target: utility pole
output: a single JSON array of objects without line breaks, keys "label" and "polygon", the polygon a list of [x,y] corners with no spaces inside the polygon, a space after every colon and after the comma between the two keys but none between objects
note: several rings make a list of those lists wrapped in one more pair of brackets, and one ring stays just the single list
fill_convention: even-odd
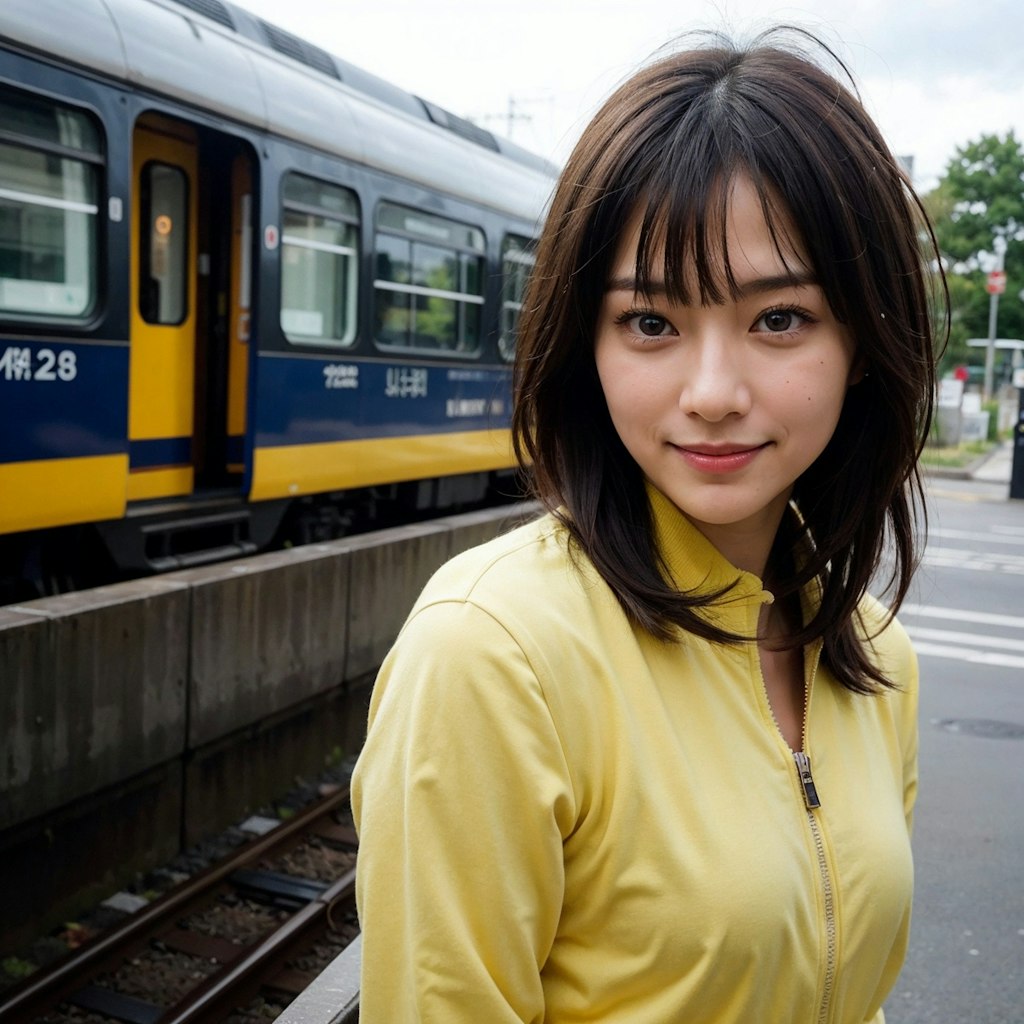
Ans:
[{"label": "utility pole", "polygon": [[1004,260],[1006,241],[1002,236],[997,236],[993,243],[993,247],[996,251],[996,267],[988,275],[986,287],[990,294],[988,341],[986,348],[985,371],[983,390],[983,401],[990,401],[993,391],[995,342],[997,337],[997,323],[999,296],[1005,289],[1006,279],[1004,269]]},{"label": "utility pole", "polygon": [[529,121],[533,119],[527,114],[516,113],[516,100],[514,96],[510,94],[508,98],[508,104],[506,122],[506,133],[508,138],[512,139],[515,123],[520,120]]},{"label": "utility pole", "polygon": [[543,102],[551,103],[553,98],[549,96],[528,98],[517,98],[510,94],[508,98],[507,109],[502,113],[489,112],[476,115],[470,114],[465,116],[472,122],[478,124],[485,124],[491,122],[504,122],[504,129],[507,138],[512,139],[517,125],[528,123],[533,120],[533,116],[522,109],[525,105]]}]

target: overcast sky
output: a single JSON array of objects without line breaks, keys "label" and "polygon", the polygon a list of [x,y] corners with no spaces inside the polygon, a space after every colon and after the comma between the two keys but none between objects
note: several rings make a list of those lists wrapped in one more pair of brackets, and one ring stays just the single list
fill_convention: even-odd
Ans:
[{"label": "overcast sky", "polygon": [[[915,181],[922,191],[934,185],[957,147],[986,133],[1024,132],[1024,0],[823,0],[787,5],[764,0],[470,0],[374,0],[357,4],[341,0],[236,0],[250,11],[358,65],[561,163],[599,102],[625,77],[664,43],[693,28],[724,28],[741,38],[773,23],[786,22],[810,28],[836,47],[855,75],[863,99],[897,154],[913,156]],[[510,99],[517,117],[509,123]]]}]

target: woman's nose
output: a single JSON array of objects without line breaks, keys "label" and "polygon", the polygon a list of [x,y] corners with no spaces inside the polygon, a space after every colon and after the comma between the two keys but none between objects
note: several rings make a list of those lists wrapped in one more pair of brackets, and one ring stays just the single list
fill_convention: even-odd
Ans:
[{"label": "woman's nose", "polygon": [[751,386],[744,362],[742,345],[726,337],[717,336],[697,340],[685,356],[679,400],[680,408],[686,413],[710,422],[719,422],[730,416],[742,416],[750,411],[752,401]]}]

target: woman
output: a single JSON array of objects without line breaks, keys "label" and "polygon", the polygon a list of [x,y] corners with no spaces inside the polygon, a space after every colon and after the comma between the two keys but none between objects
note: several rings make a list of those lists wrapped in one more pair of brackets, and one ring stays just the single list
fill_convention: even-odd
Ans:
[{"label": "woman", "polygon": [[746,51],[723,43],[666,57],[622,85],[589,125],[563,172],[542,237],[521,324],[513,433],[547,516],[449,562],[426,587],[380,673],[371,704],[368,738],[353,780],[353,806],[361,836],[358,891],[363,931],[363,1019],[369,1022],[626,1022],[630,1024],[877,1023],[906,951],[913,881],[908,829],[916,786],[916,663],[904,631],[865,590],[890,542],[892,606],[905,596],[915,559],[916,459],[929,425],[934,381],[926,269],[917,243],[931,234],[902,172],[856,98],[810,59],[761,37]]}]

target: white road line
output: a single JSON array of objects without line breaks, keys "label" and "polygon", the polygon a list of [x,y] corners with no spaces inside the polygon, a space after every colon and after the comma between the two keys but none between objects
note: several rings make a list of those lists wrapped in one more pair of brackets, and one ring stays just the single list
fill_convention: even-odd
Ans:
[{"label": "white road line", "polygon": [[1024,652],[1024,640],[1016,640],[1007,638],[949,630],[935,629],[911,625],[905,627],[909,635],[914,639],[944,641],[951,643]]},{"label": "white road line", "polygon": [[1024,629],[1024,617],[949,608],[941,606],[933,606],[910,603],[904,603],[901,607],[898,614],[901,621],[906,616],[914,616],[944,619],[962,622],[973,622],[987,625],[1004,626],[1017,629]]},{"label": "white road line", "polygon": [[926,552],[921,562],[926,566],[940,568],[948,568],[973,571],[992,572],[1015,575],[1024,574],[1024,556],[998,555],[983,556],[977,553],[959,551],[955,549],[937,549],[936,551]]},{"label": "white road line", "polygon": [[933,656],[976,664],[1013,668],[1024,668],[1024,657],[1020,657],[992,652],[974,650],[964,647],[957,647],[925,642],[915,642],[914,648],[918,655],[927,656]]},{"label": "white road line", "polygon": [[1024,537],[1024,527],[1001,525],[996,524],[990,528],[993,533]]},{"label": "white road line", "polygon": [[1024,564],[1024,554],[1008,553],[1001,553],[960,548],[935,546],[929,545],[925,552],[925,558],[939,558],[966,561],[981,561],[1011,564]]},{"label": "white road line", "polygon": [[1019,535],[1014,527],[992,528],[992,532],[986,533],[947,528],[931,527],[928,531],[928,537],[937,537],[946,539],[967,540],[1000,544],[1024,544],[1024,531]]},{"label": "white road line", "polygon": [[973,549],[969,549],[939,546],[929,544],[925,551],[925,557],[959,559],[968,560],[980,554]]}]

